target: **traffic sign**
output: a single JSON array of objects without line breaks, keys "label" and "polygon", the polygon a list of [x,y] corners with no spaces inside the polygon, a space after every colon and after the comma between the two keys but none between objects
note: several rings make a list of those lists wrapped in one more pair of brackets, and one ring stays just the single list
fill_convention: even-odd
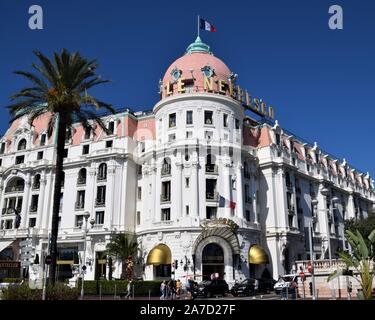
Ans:
[{"label": "traffic sign", "polygon": [[48,266],[49,265],[52,263],[52,257],[49,255],[48,254],[45,258],[45,262]]}]

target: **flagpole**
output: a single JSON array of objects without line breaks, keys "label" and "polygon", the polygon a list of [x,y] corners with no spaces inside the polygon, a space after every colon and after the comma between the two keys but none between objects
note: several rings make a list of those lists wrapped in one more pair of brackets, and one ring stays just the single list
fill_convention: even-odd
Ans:
[{"label": "flagpole", "polygon": [[197,28],[198,34],[198,38],[200,35],[200,17],[198,14],[198,23],[197,27],[199,28]]}]

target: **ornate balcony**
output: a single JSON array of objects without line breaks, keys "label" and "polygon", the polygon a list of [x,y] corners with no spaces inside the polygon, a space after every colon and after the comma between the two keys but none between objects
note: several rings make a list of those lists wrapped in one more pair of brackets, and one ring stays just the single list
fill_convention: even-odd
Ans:
[{"label": "ornate balcony", "polygon": [[160,202],[169,202],[170,200],[170,194],[161,194],[160,198]]},{"label": "ornate balcony", "polygon": [[95,202],[95,206],[97,207],[101,207],[105,206],[105,199],[100,198],[96,198]]},{"label": "ornate balcony", "polygon": [[37,212],[38,208],[38,206],[36,205],[31,205],[29,209],[30,214],[31,213],[33,213]]},{"label": "ornate balcony", "polygon": [[171,174],[171,165],[163,165],[161,171],[161,176],[166,176]]},{"label": "ornate balcony", "polygon": [[24,191],[24,185],[21,185],[17,186],[9,186],[5,188],[5,193],[9,193],[22,192]]},{"label": "ornate balcony", "polygon": [[210,201],[217,202],[219,199],[219,193],[217,192],[206,192],[206,201]]},{"label": "ornate balcony", "polygon": [[75,205],[75,209],[78,210],[83,210],[84,208],[84,202],[76,202]]}]

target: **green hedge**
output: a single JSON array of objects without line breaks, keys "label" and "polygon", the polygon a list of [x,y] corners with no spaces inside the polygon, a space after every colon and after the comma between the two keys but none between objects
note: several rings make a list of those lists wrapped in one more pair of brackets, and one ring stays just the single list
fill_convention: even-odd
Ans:
[{"label": "green hedge", "polygon": [[[2,290],[1,299],[4,300],[42,300],[42,290],[36,289],[31,289],[28,283],[25,283],[21,285],[12,285],[7,288]],[[77,300],[79,296],[78,290],[74,288],[73,289],[68,287],[62,283],[56,283],[54,287],[48,286],[46,291],[48,300]]]},{"label": "green hedge", "polygon": [[[84,282],[84,291],[85,295],[100,295],[100,286],[101,288],[101,295],[115,295],[115,286],[116,288],[116,295],[120,295],[125,293],[127,288],[128,280],[119,280],[113,281],[105,280],[101,280],[91,281],[89,280]],[[162,281],[133,281],[134,287],[134,296],[148,296],[150,291],[151,296],[156,296],[160,295],[160,285]],[[80,282],[78,287],[79,291],[81,287]]]},{"label": "green hedge", "polygon": [[0,283],[19,283],[23,280],[20,278],[0,278]]}]

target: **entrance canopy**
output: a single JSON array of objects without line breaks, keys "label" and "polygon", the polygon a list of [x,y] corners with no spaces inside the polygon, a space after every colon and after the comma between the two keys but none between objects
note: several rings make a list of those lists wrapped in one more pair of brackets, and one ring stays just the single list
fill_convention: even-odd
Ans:
[{"label": "entrance canopy", "polygon": [[249,251],[249,263],[252,264],[265,264],[269,263],[269,259],[267,254],[263,248],[257,245],[252,245]]},{"label": "entrance canopy", "polygon": [[172,263],[171,252],[169,247],[163,244],[159,244],[150,251],[147,258],[147,265],[167,265]]},{"label": "entrance canopy", "polygon": [[7,248],[7,247],[13,243],[13,241],[0,241],[0,252]]},{"label": "entrance canopy", "polygon": [[193,254],[195,254],[197,248],[200,242],[206,238],[212,236],[217,236],[222,238],[226,240],[230,245],[234,254],[240,254],[240,248],[237,236],[236,235],[230,228],[224,227],[216,227],[208,229],[207,229],[201,233],[195,241],[192,250]]}]

